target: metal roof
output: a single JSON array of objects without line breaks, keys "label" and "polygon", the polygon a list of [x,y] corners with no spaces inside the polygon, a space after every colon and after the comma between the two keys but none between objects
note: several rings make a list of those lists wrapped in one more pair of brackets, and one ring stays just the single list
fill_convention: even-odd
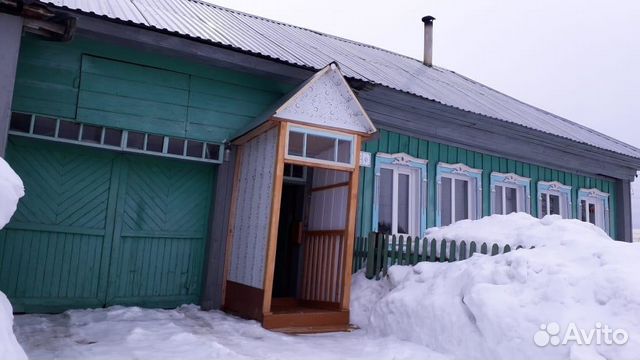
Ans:
[{"label": "metal roof", "polygon": [[47,0],[42,2],[57,6],[134,23],[228,46],[250,53],[258,54],[292,64],[320,70],[333,61],[339,64],[345,76],[384,86],[415,95],[463,110],[487,116],[632,157],[640,158],[640,149],[636,148],[586,127],[524,103],[454,72],[437,66],[430,67],[423,65],[421,61],[372,46],[233,10],[197,0]]}]

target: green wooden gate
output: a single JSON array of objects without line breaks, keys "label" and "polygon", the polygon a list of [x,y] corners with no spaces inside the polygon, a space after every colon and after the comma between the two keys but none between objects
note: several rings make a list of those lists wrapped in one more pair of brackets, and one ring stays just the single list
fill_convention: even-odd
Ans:
[{"label": "green wooden gate", "polygon": [[15,312],[56,312],[71,308],[94,307],[117,304],[170,307],[199,301],[205,243],[215,168],[206,164],[97,150],[84,147],[11,137],[7,153],[7,160],[23,180],[26,192],[12,220],[0,234],[0,289],[11,299]]}]

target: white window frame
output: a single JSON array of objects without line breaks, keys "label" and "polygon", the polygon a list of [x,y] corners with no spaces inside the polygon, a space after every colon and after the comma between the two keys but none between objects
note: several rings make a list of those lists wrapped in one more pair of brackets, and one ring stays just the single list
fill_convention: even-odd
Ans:
[{"label": "white window frame", "polygon": [[381,169],[388,169],[393,171],[392,210],[392,217],[391,234],[402,234],[397,231],[398,221],[398,204],[397,200],[398,188],[398,178],[400,174],[405,174],[409,176],[409,207],[408,211],[409,219],[409,227],[407,235],[414,236],[423,236],[426,226],[427,186],[427,160],[415,158],[403,153],[392,154],[376,153],[375,176],[375,194],[373,212],[372,226],[374,232],[378,232],[380,195],[380,181]]},{"label": "white window frame", "polygon": [[[578,190],[578,219],[589,223],[589,218],[588,205],[591,204],[595,205],[596,215],[595,224],[609,234],[610,229],[609,212],[609,194],[594,188],[590,189],[583,189]],[[582,201],[585,201],[587,207],[585,211],[587,219],[583,220],[582,217]]]},{"label": "white window frame", "polygon": [[[297,160],[310,163],[322,164],[346,168],[353,168],[355,163],[355,155],[356,157],[355,147],[356,137],[353,135],[341,132],[322,129],[300,125],[289,125],[286,134],[286,140],[285,159],[292,160]],[[314,158],[306,156],[307,150],[307,136],[310,135],[332,139],[334,142],[333,154],[334,160],[326,160]],[[302,134],[303,138],[303,155],[293,155],[289,154],[289,140],[291,132]],[[348,163],[341,162],[337,161],[338,153],[338,140],[350,141],[349,154],[350,158]]]},{"label": "white window frame", "polygon": [[[541,218],[550,212],[550,195],[558,196],[560,200],[559,209],[560,207],[560,216],[565,219],[568,219],[572,217],[571,210],[572,205],[571,194],[572,187],[558,182],[549,182],[539,181],[537,185],[538,191],[538,217]],[[547,210],[543,213],[542,205],[542,201],[543,197],[546,197]]]},{"label": "white window frame", "polygon": [[496,186],[502,186],[502,214],[505,214],[506,208],[506,188],[511,188],[516,189],[516,212],[523,212],[530,213],[530,183],[531,179],[517,175],[513,173],[505,173],[491,172],[491,181],[490,185],[491,191],[491,213],[496,215]]},{"label": "white window frame", "polygon": [[436,226],[442,226],[442,203],[443,199],[442,188],[442,178],[448,178],[452,180],[451,205],[451,214],[452,224],[455,223],[455,192],[454,179],[465,180],[468,182],[468,208],[467,219],[474,220],[482,216],[482,169],[474,169],[460,163],[456,164],[439,163],[437,167],[436,180],[438,189],[437,192]]}]

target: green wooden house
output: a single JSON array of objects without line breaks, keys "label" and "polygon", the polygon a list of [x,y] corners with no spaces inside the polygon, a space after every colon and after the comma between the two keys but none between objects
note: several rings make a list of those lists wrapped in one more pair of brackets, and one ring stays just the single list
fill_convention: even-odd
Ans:
[{"label": "green wooden house", "polygon": [[632,240],[630,186],[640,165],[640,150],[587,128],[521,102],[431,62],[432,17],[425,17],[425,56],[421,61],[363,44],[193,0],[98,0],[0,1],[0,152],[23,179],[26,191],[11,222],[0,233],[0,289],[9,296],[16,312],[57,312],[72,308],[123,305],[171,307],[194,302],[208,309],[219,308],[261,321],[265,327],[287,331],[329,331],[348,327],[349,293],[354,238],[376,232],[421,236],[428,227],[448,225],[456,221],[519,211],[538,217],[553,214],[593,223],[618,241]]}]

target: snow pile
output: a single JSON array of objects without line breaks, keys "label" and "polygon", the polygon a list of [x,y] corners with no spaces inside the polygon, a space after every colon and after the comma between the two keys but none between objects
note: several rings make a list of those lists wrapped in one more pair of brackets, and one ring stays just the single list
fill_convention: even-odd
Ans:
[{"label": "snow pile", "polygon": [[22,181],[19,177],[7,163],[4,159],[0,158],[0,230],[9,222],[9,220],[16,210],[18,201],[24,194],[24,187]]},{"label": "snow pile", "polygon": [[[2,229],[9,221],[16,209],[19,198],[24,195],[23,183],[16,173],[11,169],[4,159],[0,158],[0,229]],[[14,336],[13,329],[13,312],[10,303],[4,293],[0,290],[0,359],[5,359],[9,360],[18,359],[27,359],[26,355]]]},{"label": "snow pile", "polygon": [[[447,227],[430,231],[429,237],[529,246],[536,245],[536,249],[522,249],[494,257],[478,254],[467,260],[454,263],[421,263],[414,266],[393,266],[387,279],[380,281],[366,280],[361,273],[354,277],[352,296],[352,321],[369,331],[370,335],[393,335],[457,358],[482,359],[635,359],[640,352],[640,245],[615,242],[595,226],[575,220],[564,220],[557,216],[548,216],[541,220],[524,214],[489,217],[475,221],[463,221]],[[605,343],[605,338],[612,340],[611,334],[603,335],[605,326],[614,330],[623,329],[629,337],[624,345]],[[571,330],[584,331],[583,341],[592,333],[592,346],[580,345],[576,339],[564,336]],[[616,340],[624,340],[620,332]],[[534,343],[534,334],[540,346]]]},{"label": "snow pile", "polygon": [[105,309],[85,310],[72,310],[56,315],[21,315],[16,317],[16,334],[31,359],[186,359],[372,359],[442,359],[446,358],[423,346],[391,337],[371,338],[364,331],[296,336],[266,331],[255,321],[243,320],[218,311],[201,311],[195,305],[186,305],[174,310],[146,309],[116,306]]}]

